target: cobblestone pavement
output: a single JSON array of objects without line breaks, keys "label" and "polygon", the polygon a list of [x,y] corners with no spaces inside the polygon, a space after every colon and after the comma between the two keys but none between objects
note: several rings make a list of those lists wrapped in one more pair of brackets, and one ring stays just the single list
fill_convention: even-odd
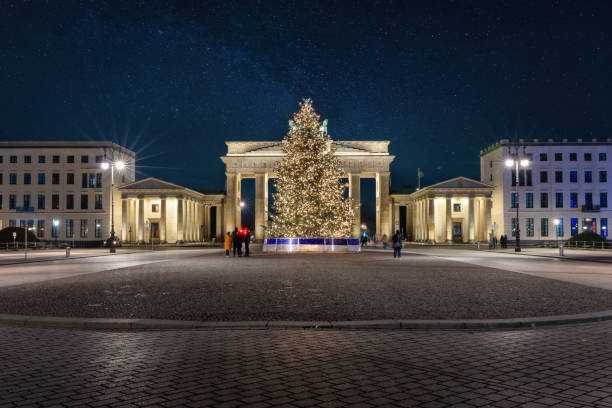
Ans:
[{"label": "cobblestone pavement", "polygon": [[158,406],[162,407],[239,406],[265,407],[272,406],[323,407],[362,406],[467,407],[612,407],[612,322],[541,329],[475,332],[457,331],[338,331],[311,330],[123,331],[89,331],[0,327],[0,407],[64,406],[69,407],[99,407]]},{"label": "cobblestone pavement", "polygon": [[[117,257],[127,267],[0,289],[0,313],[46,316],[130,318],[146,318],[209,321],[327,321],[401,319],[487,319],[559,315],[594,312],[612,309],[612,291],[496,269],[441,257],[410,253],[396,261],[389,253],[371,252],[352,255],[261,255],[248,258],[226,258],[217,250],[195,251],[151,255],[146,264],[129,265],[134,257],[146,258],[146,254]],[[73,267],[94,268],[96,263],[113,257],[102,257],[78,261]],[[537,258],[541,262],[559,262],[546,258]],[[171,260],[153,257],[174,256]],[[540,263],[540,269],[548,265]]]}]

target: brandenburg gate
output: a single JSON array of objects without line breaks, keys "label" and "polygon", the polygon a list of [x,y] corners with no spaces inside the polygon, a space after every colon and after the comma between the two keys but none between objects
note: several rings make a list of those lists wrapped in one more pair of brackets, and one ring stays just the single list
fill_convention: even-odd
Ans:
[{"label": "brandenburg gate", "polygon": [[[275,177],[275,169],[283,156],[280,142],[226,142],[228,153],[220,158],[226,164],[226,194],[224,206],[224,232],[233,231],[235,227],[241,227],[241,180],[247,178],[255,178],[255,237],[261,240],[264,236],[264,231],[268,218],[268,180]],[[353,229],[353,237],[359,237],[361,230],[360,205],[360,178],[372,178],[376,180],[376,234],[392,236],[392,205],[390,195],[390,165],[394,158],[388,151],[389,141],[332,141],[332,146],[335,150],[335,154],[341,162],[349,184],[349,195],[354,201],[356,208],[356,218]]]}]

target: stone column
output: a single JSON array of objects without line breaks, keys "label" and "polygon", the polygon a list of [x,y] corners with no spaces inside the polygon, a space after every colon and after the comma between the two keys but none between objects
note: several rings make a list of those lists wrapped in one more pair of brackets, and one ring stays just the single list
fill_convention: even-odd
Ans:
[{"label": "stone column", "polygon": [[389,238],[394,234],[390,231],[393,226],[391,224],[391,200],[389,196],[390,178],[389,173],[380,173],[380,212],[381,232]]},{"label": "stone column", "polygon": [[162,196],[161,200],[160,209],[160,243],[165,243],[167,239],[166,236],[166,198]]},{"label": "stone column", "polygon": [[492,202],[491,198],[487,197],[486,199],[485,197],[485,211],[484,218],[485,216],[484,225],[486,225],[486,235],[488,239],[488,236],[489,232],[492,232],[492,221],[491,216]]},{"label": "stone column", "polygon": [[449,196],[446,199],[446,238],[447,242],[452,242],[452,200]]},{"label": "stone column", "polygon": [[184,216],[183,201],[182,197],[177,199],[177,242],[185,241],[184,240]]},{"label": "stone column", "polygon": [[[216,241],[220,243],[220,240],[224,239],[223,235],[224,233],[222,224],[223,220],[222,219],[222,215],[221,206],[217,205],[216,208]],[[231,230],[226,230],[227,233]]]},{"label": "stone column", "polygon": [[267,206],[268,200],[268,177],[267,172],[263,174],[256,174],[255,181],[255,237],[258,241],[264,239],[264,230],[267,225],[268,215],[268,210]]},{"label": "stone column", "polygon": [[236,175],[235,194],[235,199],[234,203],[235,209],[235,226],[239,228],[242,226],[241,220],[242,210],[240,206],[241,198],[241,178],[242,180],[241,174]]},{"label": "stone column", "polygon": [[353,200],[355,216],[354,218],[353,231],[352,230],[353,237],[360,237],[361,233],[361,214],[360,191],[360,175],[357,173],[349,173],[349,197]]},{"label": "stone column", "polygon": [[475,225],[474,202],[474,197],[470,196],[468,200],[468,233],[468,237],[469,241],[474,242],[475,240]]},{"label": "stone column", "polygon": [[137,224],[138,236],[138,241],[140,242],[144,242],[144,233],[145,235],[144,226],[144,201],[141,197],[138,200],[138,220]]},{"label": "stone column", "polygon": [[392,206],[393,210],[392,223],[392,232],[395,233],[395,227],[396,223],[399,226],[400,232],[403,227],[400,223],[400,207],[398,203],[393,203]]},{"label": "stone column", "polygon": [[435,233],[435,202],[434,198],[430,198],[427,200],[428,212],[428,240],[435,242],[436,238]]},{"label": "stone column", "polygon": [[210,240],[212,231],[211,230],[211,223],[210,210],[211,206],[206,204],[203,208],[204,214],[204,239],[206,240]]},{"label": "stone column", "polygon": [[127,242],[129,233],[128,234],[129,228],[129,202],[127,198],[122,198],[122,224],[121,233],[120,237],[122,241]]},{"label": "stone column", "polygon": [[[236,180],[237,178],[235,173],[226,173],[226,195],[224,204],[224,208],[225,232],[232,232],[235,226],[236,210]],[[219,239],[219,236],[216,238]]]}]

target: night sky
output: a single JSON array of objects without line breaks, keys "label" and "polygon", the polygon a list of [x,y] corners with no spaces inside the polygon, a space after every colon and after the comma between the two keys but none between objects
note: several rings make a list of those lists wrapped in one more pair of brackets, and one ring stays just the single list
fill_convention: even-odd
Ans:
[{"label": "night sky", "polygon": [[224,189],[224,167],[218,156],[225,154],[225,140],[280,140],[287,131],[287,121],[301,98],[310,97],[322,118],[328,118],[331,137],[342,140],[391,140],[390,151],[397,156],[392,168],[392,188],[416,184],[416,168],[424,169],[425,185],[458,175],[479,178],[478,150],[504,137],[543,138],[609,137],[612,129],[612,2],[506,1],[459,2],[361,1],[282,2],[264,1],[14,1],[0,0],[0,140],[114,140],[138,151],[138,177],[154,176],[194,188]]}]

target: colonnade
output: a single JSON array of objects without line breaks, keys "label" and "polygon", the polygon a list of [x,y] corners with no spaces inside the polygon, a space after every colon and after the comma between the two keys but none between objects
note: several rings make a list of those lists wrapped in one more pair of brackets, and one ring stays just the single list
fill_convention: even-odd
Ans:
[{"label": "colonnade", "polygon": [[[255,178],[255,239],[263,239],[268,219],[268,182],[271,177],[268,172],[251,174],[235,172],[226,172],[226,199],[224,209],[225,231],[231,231],[242,225],[241,188],[241,180],[247,178]],[[376,182],[376,234],[392,236],[390,188],[390,176],[389,172],[372,173],[348,173],[349,186],[348,193],[349,197],[353,199],[355,210],[355,219],[353,227],[353,237],[359,237],[361,232],[360,201],[360,178],[374,178]]]}]

